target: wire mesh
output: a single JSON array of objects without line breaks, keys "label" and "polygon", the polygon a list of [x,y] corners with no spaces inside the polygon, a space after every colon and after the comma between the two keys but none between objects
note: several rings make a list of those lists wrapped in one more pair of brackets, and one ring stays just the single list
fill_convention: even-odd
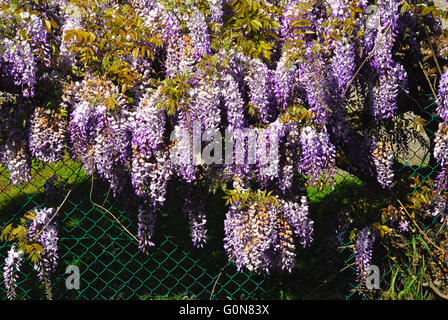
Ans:
[{"label": "wire mesh", "polygon": [[[25,212],[36,207],[56,207],[63,203],[58,215],[60,236],[58,253],[60,260],[52,288],[54,299],[240,299],[284,299],[289,287],[293,298],[314,298],[313,292],[321,288],[323,282],[327,287],[332,282],[334,270],[329,268],[328,274],[316,275],[316,268],[323,268],[321,261],[326,260],[327,265],[333,265],[337,259],[326,254],[330,250],[335,250],[348,277],[333,282],[335,287],[345,299],[364,297],[356,280],[352,244],[347,239],[348,231],[342,231],[337,234],[338,243],[332,248],[322,248],[320,244],[300,253],[298,263],[300,270],[291,274],[281,274],[261,275],[237,270],[233,263],[229,263],[223,249],[222,234],[224,213],[217,214],[209,221],[211,233],[210,245],[203,249],[195,249],[188,238],[187,222],[182,220],[179,207],[173,207],[167,216],[161,218],[154,241],[156,245],[146,255],[140,251],[135,240],[125,229],[136,231],[136,211],[131,200],[124,195],[116,197],[110,195],[106,183],[99,180],[93,184],[91,177],[83,172],[81,164],[73,161],[67,155],[59,162],[47,165],[34,161],[32,167],[32,178],[28,184],[14,186],[10,181],[7,169],[0,166],[0,210],[3,226],[18,220]],[[339,169],[336,173],[336,189],[328,188],[321,190],[310,188],[308,192],[313,219],[319,224],[326,220],[325,211],[337,210],[351,201],[353,193],[366,191],[356,189],[360,182],[357,178]],[[422,182],[438,173],[439,165],[429,163],[429,148],[417,143],[401,161],[403,167],[395,169],[409,171],[409,178],[419,176]],[[19,273],[17,299],[44,299],[45,295],[31,264],[27,261]],[[381,265],[381,288],[389,288],[395,265],[387,265],[387,253],[375,259],[375,263]],[[66,279],[65,268],[70,265],[78,266],[80,271],[80,290],[67,290],[65,283]],[[432,104],[426,107],[428,118],[427,127],[437,127],[437,119],[430,112],[433,108]],[[1,272],[10,243],[1,242],[0,247]],[[426,141],[429,146],[435,132],[426,129]],[[0,286],[0,299],[6,299],[6,291],[3,281]],[[212,201],[211,208],[217,208],[225,208],[224,203]],[[298,293],[309,281],[307,294]],[[436,217],[429,227],[440,224]],[[102,205],[103,209],[93,204],[91,198]],[[318,255],[319,266],[315,268],[314,259]],[[398,282],[402,274],[396,277]],[[448,237],[441,244],[447,243]]]}]

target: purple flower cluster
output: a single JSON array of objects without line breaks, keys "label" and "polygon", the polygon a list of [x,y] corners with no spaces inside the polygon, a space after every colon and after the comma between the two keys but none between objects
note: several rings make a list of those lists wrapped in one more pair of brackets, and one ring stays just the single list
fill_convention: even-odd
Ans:
[{"label": "purple flower cluster", "polygon": [[32,220],[28,230],[28,238],[30,242],[37,242],[42,246],[43,250],[41,254],[41,259],[34,265],[34,269],[38,272],[38,276],[42,283],[49,281],[52,274],[54,274],[58,261],[57,247],[58,241],[58,230],[56,221],[54,218],[54,214],[56,213],[56,209],[52,208],[44,208],[38,209],[37,207],[34,211],[35,218]]},{"label": "purple flower cluster", "polygon": [[435,135],[434,142],[435,143],[434,150],[434,156],[436,160],[440,162],[440,165],[444,168],[448,166],[448,127],[447,122],[444,122],[439,124],[439,126],[438,130]]},{"label": "purple flower cluster", "polygon": [[33,117],[31,120],[31,125],[29,137],[29,145],[31,154],[37,159],[49,163],[58,161],[65,150],[66,131],[65,124],[60,114],[54,114],[52,118],[47,114],[43,108],[39,107],[35,109]]},{"label": "purple flower cluster", "polygon": [[367,276],[368,269],[371,263],[372,256],[373,246],[375,240],[375,236],[370,231],[369,227],[364,227],[359,233],[356,240],[355,247],[355,258],[357,274],[358,278],[361,284],[366,280]]},{"label": "purple flower cluster", "polygon": [[[277,181],[280,176],[279,168],[281,159],[280,142],[282,142],[285,136],[291,132],[291,128],[295,128],[293,124],[289,123],[284,123],[279,116],[275,121],[269,123],[266,129],[256,129],[257,135],[256,166],[256,170],[257,174],[256,179],[264,187],[271,181]],[[290,164],[294,166],[293,162],[298,159],[295,157],[290,158]],[[293,141],[291,148],[294,144],[294,149],[297,150],[296,145]]]},{"label": "purple flower cluster", "polygon": [[335,168],[335,148],[331,142],[326,129],[319,133],[317,133],[315,129],[309,126],[303,128],[300,135],[300,139],[302,150],[302,156],[299,168],[300,172],[310,177],[315,184],[320,179],[328,180],[333,175]]},{"label": "purple flower cluster", "polygon": [[291,194],[293,189],[294,175],[297,170],[298,165],[299,161],[300,145],[300,132],[297,123],[290,121],[285,124],[285,128],[284,133],[286,138],[284,144],[284,150],[282,155],[284,160],[280,163],[279,182],[279,188],[282,194],[285,195]]},{"label": "purple flower cluster", "polygon": [[409,231],[409,226],[410,224],[408,220],[400,220],[398,223],[398,228],[397,226],[398,231],[402,232],[406,232]]},{"label": "purple flower cluster", "polygon": [[436,194],[434,198],[434,207],[432,211],[431,210],[431,215],[434,217],[440,215],[440,223],[444,223],[448,222],[447,217],[447,201],[446,196],[439,196],[441,195],[436,193]]},{"label": "purple flower cluster", "polygon": [[328,2],[331,9],[331,15],[336,18],[343,19],[349,18],[350,16],[349,7],[347,1],[341,0],[329,0]]},{"label": "purple flower cluster", "polygon": [[[202,247],[207,237],[205,209],[203,195],[191,190],[199,182],[239,180],[244,188],[249,185],[272,191],[275,202],[250,201],[232,204],[226,219],[226,251],[235,256],[238,267],[263,272],[279,266],[291,272],[295,257],[295,238],[305,247],[312,241],[313,224],[308,215],[308,205],[302,187],[308,183],[314,185],[334,177],[336,165],[336,147],[344,168],[357,175],[370,177],[375,174],[383,188],[393,188],[393,156],[391,143],[372,141],[364,131],[366,122],[373,119],[377,125],[386,125],[397,113],[399,96],[407,86],[405,68],[395,59],[396,40],[403,33],[404,21],[400,16],[400,0],[377,0],[374,12],[366,12],[369,1],[330,0],[309,5],[297,0],[274,2],[285,10],[261,10],[260,14],[267,15],[280,24],[278,30],[263,22],[258,31],[237,34],[227,26],[238,27],[240,17],[231,17],[237,4],[222,0],[176,3],[153,0],[129,0],[145,27],[163,43],[135,43],[137,49],[150,49],[154,56],[133,58],[129,52],[121,54],[138,79],[123,93],[118,79],[111,73],[101,74],[104,67],[116,62],[103,60],[95,66],[71,49],[65,38],[71,29],[84,30],[85,22],[74,2],[55,0],[50,6],[58,9],[50,15],[22,12],[21,17],[26,36],[14,29],[0,40],[0,67],[2,89],[10,84],[13,92],[21,91],[27,118],[23,125],[3,125],[7,120],[0,120],[1,162],[7,166],[14,184],[30,180],[30,156],[45,162],[59,161],[67,145],[70,157],[81,162],[85,170],[108,181],[115,195],[130,184],[142,202],[138,209],[138,235],[140,248],[145,251],[151,246],[156,217],[165,208],[169,182],[187,185],[183,211],[189,222],[193,246]],[[67,121],[53,109],[37,107],[49,102],[42,96],[44,79],[65,84],[61,110],[67,111]],[[237,145],[229,154],[233,162],[206,163],[199,151],[210,150],[214,142]],[[436,133],[434,155],[443,167],[438,183],[444,185],[447,147],[445,124]],[[448,116],[448,71],[439,82],[438,114],[444,121]],[[104,0],[94,10],[83,8],[103,27],[103,11],[124,3]],[[59,29],[46,33],[42,18],[56,19]],[[351,98],[355,90],[359,102],[355,115],[351,110]],[[43,273],[51,270],[52,261],[45,261],[39,270]],[[222,139],[223,130],[234,135],[229,139]],[[255,152],[248,147],[257,138]],[[272,52],[268,56],[264,50],[272,46]],[[405,230],[408,226],[403,222],[398,228]],[[247,47],[249,37],[255,48]],[[128,41],[134,41],[130,31]],[[54,241],[45,245],[51,249]],[[353,91],[347,92],[350,83]]]},{"label": "purple flower cluster", "polygon": [[165,111],[158,107],[160,96],[159,91],[142,98],[138,107],[129,122],[133,124],[132,129],[132,165],[131,172],[132,182],[137,194],[140,195],[140,193],[148,181],[149,175],[148,169],[150,159],[153,154],[160,146],[163,142],[164,136],[164,129],[166,117]]},{"label": "purple flower cluster", "polygon": [[[171,139],[175,141],[175,145],[170,151],[170,158],[172,162],[174,172],[186,182],[190,183],[196,179],[196,165],[193,161],[193,148],[192,143],[191,132],[188,128],[179,126],[175,126]],[[179,124],[186,125],[185,121],[179,121]]]},{"label": "purple flower cluster", "polygon": [[[87,78],[81,83],[76,83],[71,87],[67,88],[63,104],[70,106],[72,111],[68,129],[73,152],[75,157],[81,160],[86,171],[92,173],[96,170],[100,176],[110,181],[112,191],[117,192],[122,187],[126,174],[125,170],[130,153],[131,138],[129,122],[130,114],[127,110],[126,102],[116,86],[110,82],[95,78]],[[107,111],[107,104],[116,103],[114,111]]]},{"label": "purple flower cluster", "polygon": [[391,167],[392,167],[394,155],[392,149],[391,142],[386,142],[379,141],[373,144],[373,149],[372,153],[373,157],[373,162],[376,168],[377,175],[377,179],[381,186],[385,189],[391,189],[394,185],[393,178],[394,180],[394,174]]},{"label": "purple flower cluster", "polygon": [[272,90],[272,85],[271,72],[268,68],[264,63],[257,59],[252,59],[249,63],[249,70],[245,76],[245,80],[249,88],[250,104],[256,109],[259,120],[262,123],[268,123],[272,114],[271,107],[273,95]]},{"label": "purple flower cluster", "polygon": [[22,89],[22,93],[24,97],[33,97],[35,92],[37,66],[30,44],[25,40],[12,40],[4,37],[0,42],[0,47],[4,48],[3,54],[1,58],[2,76],[8,79],[16,86]]},{"label": "purple flower cluster", "polygon": [[278,62],[276,68],[273,72],[272,80],[274,84],[273,85],[273,89],[276,101],[280,108],[280,109],[284,110],[291,102],[292,98],[292,94],[298,85],[297,81],[298,77],[298,70],[295,64],[288,65],[287,56],[287,51],[285,51]]},{"label": "purple flower cluster", "polygon": [[323,126],[326,123],[331,111],[330,107],[332,103],[329,91],[328,79],[327,74],[325,71],[325,65],[322,56],[316,56],[310,53],[307,53],[307,58],[300,63],[299,68],[299,75],[301,84],[306,94],[310,112],[313,122],[319,126]]},{"label": "purple flower cluster", "polygon": [[209,0],[210,19],[212,23],[217,23],[218,25],[222,25],[223,11],[223,10],[222,6],[225,1],[221,0]]},{"label": "purple flower cluster", "polygon": [[301,245],[306,246],[312,241],[313,227],[313,222],[309,220],[306,198],[302,199],[300,204],[279,200],[274,204],[268,202],[260,203],[256,201],[249,203],[233,203],[226,215],[225,226],[225,248],[228,255],[235,258],[234,262],[240,270],[244,267],[251,271],[268,273],[273,267],[278,266],[289,271],[293,269],[295,258],[295,250],[294,239],[299,238]]},{"label": "purple flower cluster", "polygon": [[443,121],[447,121],[448,119],[448,70],[442,74],[442,75],[439,82],[437,102],[437,115],[443,119]]},{"label": "purple flower cluster", "polygon": [[211,53],[210,42],[210,38],[207,24],[205,20],[205,16],[201,12],[197,11],[187,20],[187,27],[189,28],[190,32],[191,41],[193,45],[193,51],[192,53],[195,60],[197,61],[204,56]]},{"label": "purple flower cluster", "polygon": [[199,192],[192,187],[193,186],[188,186],[185,199],[184,198],[183,211],[184,215],[187,217],[189,224],[190,236],[195,247],[202,248],[206,242],[207,233],[206,224],[205,207],[204,200]]},{"label": "purple flower cluster", "polygon": [[16,298],[16,290],[18,278],[18,273],[20,270],[23,258],[23,251],[18,251],[15,245],[13,245],[8,252],[3,269],[4,273],[3,274],[4,281],[8,298],[12,300],[12,299]]},{"label": "purple flower cluster", "polygon": [[74,40],[72,39],[68,41],[65,40],[68,31],[71,30],[82,29],[82,24],[81,19],[78,15],[68,14],[75,9],[71,7],[64,4],[64,10],[66,13],[62,18],[62,23],[61,30],[62,34],[59,48],[59,52],[61,59],[61,65],[70,70],[76,63],[76,59],[75,52],[69,50],[71,45]]},{"label": "purple flower cluster", "polygon": [[150,164],[148,173],[150,182],[147,185],[144,195],[148,197],[149,204],[155,206],[153,207],[160,208],[165,203],[167,191],[168,184],[172,177],[174,172],[172,163],[170,159],[170,154],[168,150],[158,150],[154,155],[156,161]]},{"label": "purple flower cluster", "polygon": [[346,39],[342,39],[338,41],[334,41],[334,55],[331,61],[332,76],[336,79],[338,90],[341,94],[346,90],[350,81],[354,78],[355,70],[355,54],[354,43]]},{"label": "purple flower cluster", "polygon": [[158,212],[154,206],[143,203],[144,204],[139,204],[138,209],[138,231],[137,236],[139,240],[139,249],[146,253],[148,249],[155,245],[151,240],[153,236]]},{"label": "purple flower cluster", "polygon": [[26,26],[23,26],[27,33],[27,34],[31,41],[31,45],[34,53],[38,55],[46,66],[49,66],[50,56],[51,56],[50,49],[50,44],[47,38],[47,33],[40,17],[34,14],[30,14],[27,12],[22,12],[20,15],[22,19],[22,22],[26,22]]},{"label": "purple flower cluster", "polygon": [[19,136],[11,137],[5,142],[1,144],[0,148],[1,162],[7,167],[10,175],[9,179],[11,180],[13,185],[16,185],[26,183],[31,179],[31,160],[28,152],[26,148],[26,141]]},{"label": "purple flower cluster", "polygon": [[[448,72],[445,70],[440,79],[437,95],[437,115],[444,121],[440,123],[434,139],[434,158],[441,164],[441,169],[435,180],[435,191],[439,196],[445,192],[448,187],[448,158],[447,154],[448,150],[448,127],[447,123],[448,117]],[[437,200],[436,212],[441,213],[445,210],[445,198],[441,197],[442,200]]]},{"label": "purple flower cluster", "polygon": [[399,13],[398,0],[382,0],[378,2],[379,18],[379,28],[376,37],[375,43],[376,49],[374,52],[371,65],[373,69],[377,71],[378,77],[377,84],[372,92],[371,99],[371,106],[374,117],[380,120],[392,118],[396,114],[397,106],[397,98],[400,91],[405,90],[407,86],[406,79],[406,73],[402,65],[393,60],[393,48],[398,27]]}]

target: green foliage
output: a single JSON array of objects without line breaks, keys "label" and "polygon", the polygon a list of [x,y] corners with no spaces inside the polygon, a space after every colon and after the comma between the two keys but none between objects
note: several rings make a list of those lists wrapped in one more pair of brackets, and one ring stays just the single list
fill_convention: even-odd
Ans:
[{"label": "green foliage", "polygon": [[165,79],[161,81],[154,80],[153,84],[159,88],[162,98],[159,100],[158,107],[166,110],[167,115],[174,116],[179,108],[181,107],[181,101],[183,102],[182,106],[187,105],[189,100],[188,91],[190,87],[189,76],[186,74],[179,74],[172,77]]},{"label": "green foliage", "polygon": [[276,37],[274,31],[280,27],[279,23],[272,17],[281,15],[282,9],[279,7],[268,3],[263,0],[233,0],[228,9],[233,12],[224,23],[221,34],[213,39],[212,44],[212,48],[219,49],[231,45],[236,45],[247,56],[253,58],[261,57],[266,59],[270,58],[274,46],[273,41]]},{"label": "green foliage", "polygon": [[254,203],[257,203],[261,205],[269,204],[274,205],[278,205],[278,200],[276,196],[272,195],[272,191],[262,190],[258,189],[255,191],[248,189],[243,191],[237,188],[232,190],[224,189],[225,196],[222,198],[226,200],[226,205],[238,204],[239,208],[240,207],[248,206]]},{"label": "green foliage", "polygon": [[[38,10],[32,10],[31,6],[27,2],[10,0],[8,5],[5,3],[0,2],[0,37],[5,37],[16,41],[20,38],[25,40],[32,44],[32,41],[25,28],[31,19],[31,16],[36,16],[40,18],[44,27],[49,34],[59,28],[57,24],[54,20],[42,16],[41,12]],[[45,52],[43,50],[45,46],[39,45],[33,52],[34,55],[44,57]],[[53,52],[56,50],[53,46]],[[40,5],[38,1],[36,5]],[[41,2],[47,2],[41,0]]]},{"label": "green foliage", "polygon": [[73,4],[76,5],[86,26],[83,30],[67,30],[64,41],[71,41],[69,49],[77,54],[84,69],[95,74],[105,75],[109,79],[118,83],[123,93],[133,86],[138,79],[138,75],[135,69],[125,58],[130,56],[135,60],[140,58],[154,61],[155,49],[162,46],[161,36],[153,28],[145,26],[135,10],[129,5],[115,6],[104,9],[105,0],[96,1],[90,0],[72,0]]},{"label": "green foliage", "polygon": [[[430,299],[440,294],[439,288],[434,285],[442,282],[445,263],[446,246],[440,245],[446,241],[446,233],[439,224],[433,223],[428,227],[424,220],[428,219],[427,212],[436,196],[433,189],[433,182],[430,178],[423,181],[419,177],[414,177],[411,186],[414,190],[404,201],[397,200],[397,205],[391,204],[381,210],[381,219],[373,224],[379,231],[382,238],[381,242],[387,249],[387,260],[391,270],[390,285],[384,293],[383,299],[401,300]],[[392,226],[391,222],[399,219],[409,221],[409,231],[398,233]]]}]

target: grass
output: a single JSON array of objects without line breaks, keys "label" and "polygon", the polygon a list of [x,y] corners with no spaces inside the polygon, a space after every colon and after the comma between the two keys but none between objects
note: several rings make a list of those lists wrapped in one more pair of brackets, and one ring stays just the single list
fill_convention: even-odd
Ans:
[{"label": "grass", "polygon": [[307,188],[308,198],[310,203],[317,203],[322,201],[326,197],[332,193],[336,188],[340,188],[341,185],[346,185],[361,186],[363,182],[356,177],[343,170],[337,169],[335,176],[335,180],[334,185],[330,186],[326,185],[323,189],[316,188],[311,186]]},{"label": "grass", "polygon": [[31,180],[28,184],[14,186],[9,179],[9,172],[4,166],[0,166],[0,207],[2,211],[7,204],[17,197],[30,196],[43,192],[46,182],[55,175],[59,176],[59,181],[63,181],[66,185],[76,185],[83,181],[85,181],[88,177],[81,168],[81,164],[74,161],[67,155],[65,155],[62,160],[54,164],[44,165],[41,162],[33,161],[31,169]]}]

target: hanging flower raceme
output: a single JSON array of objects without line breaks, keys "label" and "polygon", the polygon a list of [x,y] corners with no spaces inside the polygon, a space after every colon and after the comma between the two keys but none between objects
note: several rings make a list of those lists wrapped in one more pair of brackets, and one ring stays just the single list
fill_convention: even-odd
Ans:
[{"label": "hanging flower raceme", "polygon": [[18,272],[20,272],[21,265],[23,260],[23,252],[17,249],[17,248],[14,244],[8,252],[3,269],[4,273],[3,274],[4,281],[7,294],[7,297],[12,300],[12,299],[16,298],[16,292],[18,277]]},{"label": "hanging flower raceme", "polygon": [[172,177],[174,172],[172,163],[170,157],[170,151],[161,149],[157,151],[154,155],[155,161],[149,165],[149,182],[143,195],[147,197],[150,205],[154,206],[155,208],[159,208],[163,206],[165,202],[166,198],[168,184]]},{"label": "hanging flower raceme", "polygon": [[370,231],[369,227],[364,227],[359,233],[355,245],[355,257],[357,276],[360,282],[360,283],[364,283],[368,275],[369,267],[371,263],[372,256],[373,246],[375,240],[375,236]]},{"label": "hanging flower raceme", "polygon": [[439,124],[439,126],[438,130],[435,135],[434,142],[435,143],[434,150],[434,156],[436,160],[440,162],[440,164],[443,168],[448,166],[448,126],[447,122],[444,122]]},{"label": "hanging flower raceme", "polygon": [[34,268],[38,273],[39,278],[42,283],[49,281],[51,276],[55,271],[58,261],[57,247],[58,241],[58,230],[56,221],[54,218],[54,214],[56,213],[56,209],[52,208],[47,208],[37,209],[34,209],[34,217],[28,229],[28,237],[30,242],[37,242],[42,246],[43,250],[41,257],[37,264],[35,264]]},{"label": "hanging flower raceme", "polygon": [[195,247],[202,248],[206,242],[207,233],[206,224],[205,207],[204,200],[198,190],[194,190],[193,186],[189,185],[187,188],[186,196],[184,200],[183,209],[183,214],[187,217],[189,225],[190,232],[190,236]]},{"label": "hanging flower raceme", "polygon": [[80,15],[69,14],[76,9],[69,3],[65,3],[63,6],[63,12],[65,12],[62,19],[62,23],[61,30],[62,34],[59,49],[59,53],[61,62],[61,66],[70,69],[75,65],[76,61],[76,56],[74,51],[69,49],[73,45],[74,39],[66,40],[67,35],[69,30],[82,30],[83,27]]},{"label": "hanging flower raceme", "polygon": [[229,257],[235,257],[234,261],[239,269],[246,267],[249,271],[264,272],[269,273],[274,266],[291,271],[294,265],[295,257],[295,250],[294,239],[299,237],[301,245],[305,246],[312,242],[313,222],[309,220],[306,198],[301,200],[300,204],[286,202],[273,196],[270,200],[264,201],[237,202],[232,203],[226,215],[225,226],[225,248]]},{"label": "hanging flower raceme", "polygon": [[140,195],[142,189],[148,183],[149,175],[149,169],[152,156],[161,145],[164,139],[164,131],[166,116],[165,111],[159,107],[160,96],[160,92],[156,91],[143,97],[131,118],[130,123],[132,123],[132,164],[131,171],[132,183],[137,194]]},{"label": "hanging flower raceme", "polygon": [[96,134],[94,142],[94,146],[93,159],[97,173],[102,177],[109,181],[110,186],[114,193],[120,191],[127,179],[127,174],[126,170],[128,165],[127,162],[130,156],[130,130],[127,122],[129,115],[126,109],[121,108],[112,113],[108,112],[105,106],[101,106],[96,109],[99,122],[96,128]]},{"label": "hanging flower raceme", "polygon": [[[300,83],[306,93],[306,100],[309,106],[309,111],[311,115],[311,120],[316,124],[321,126],[326,124],[328,118],[331,113],[332,98],[329,91],[330,87],[328,81],[329,78],[325,69],[325,64],[322,56],[309,53],[307,53],[307,58],[299,64],[299,69]],[[307,48],[308,51],[311,50]]]},{"label": "hanging flower raceme", "polygon": [[201,58],[211,53],[210,40],[210,36],[208,32],[208,27],[203,13],[196,11],[187,19],[186,24],[190,32],[189,34],[191,38],[191,44],[193,47],[192,54],[194,59],[197,61]]},{"label": "hanging flower raceme", "polygon": [[298,124],[294,121],[291,120],[284,124],[284,131],[283,156],[281,160],[279,171],[278,187],[284,195],[290,195],[296,193],[292,189],[294,178],[294,173],[298,170],[298,166],[300,158],[300,130]]},{"label": "hanging flower raceme", "polygon": [[173,164],[177,174],[188,183],[196,179],[195,175],[196,167],[204,164],[204,159],[202,159],[201,147],[202,139],[207,140],[212,145],[221,141],[217,141],[221,136],[219,129],[221,122],[221,111],[220,107],[221,101],[221,93],[220,86],[217,80],[213,79],[201,79],[188,90],[188,103],[183,101],[180,109],[176,117],[177,123],[171,137],[175,142],[174,148],[171,148]]},{"label": "hanging flower raceme", "polygon": [[448,68],[442,75],[439,82],[437,101],[437,115],[445,121],[448,121]]},{"label": "hanging flower raceme", "polygon": [[250,102],[252,106],[256,111],[258,119],[262,123],[268,123],[271,119],[273,114],[272,105],[273,99],[271,70],[261,61],[257,59],[251,59],[248,65],[248,71],[244,79],[249,88],[249,92]]},{"label": "hanging flower raceme", "polygon": [[40,57],[45,65],[49,66],[50,59],[51,55],[50,51],[51,49],[51,45],[48,40],[47,33],[42,22],[42,20],[39,16],[35,14],[31,14],[27,12],[23,12],[19,14],[22,19],[22,23],[25,23],[24,28],[31,41],[31,45],[34,53]]},{"label": "hanging flower raceme", "polygon": [[353,43],[347,39],[342,39],[333,42],[334,48],[334,55],[331,61],[332,76],[336,80],[338,92],[340,95],[346,91],[350,82],[354,78],[355,72],[355,48]]},{"label": "hanging flower raceme", "polygon": [[278,118],[269,124],[267,128],[263,129],[256,129],[257,135],[256,155],[257,175],[257,179],[262,186],[279,176],[279,163],[280,159],[279,150],[279,143],[283,138],[285,134],[285,124]]},{"label": "hanging flower raceme", "polygon": [[373,152],[372,150],[373,158],[373,162],[375,166],[377,174],[377,179],[381,186],[385,189],[391,189],[394,185],[393,179],[394,177],[394,173],[392,169],[393,159],[394,157],[390,141],[386,142],[379,141],[373,144]]},{"label": "hanging flower raceme", "polygon": [[375,118],[379,120],[389,119],[395,116],[397,109],[397,100],[399,92],[407,90],[406,73],[402,65],[393,60],[393,48],[397,31],[399,15],[399,8],[397,0],[381,0],[378,5],[379,13],[379,20],[380,26],[377,33],[375,42],[376,50],[374,51],[371,64],[373,69],[377,72],[378,76],[377,84],[372,92],[371,101],[372,112]]},{"label": "hanging flower raceme", "polygon": [[16,241],[12,246],[5,261],[4,272],[4,277],[8,298],[12,299],[16,297],[16,290],[18,277],[17,273],[20,269],[24,254],[27,253],[34,265],[34,270],[38,271],[38,277],[45,289],[48,299],[52,299],[51,288],[51,279],[55,272],[58,262],[58,231],[55,216],[57,212],[55,208],[35,208],[28,212],[22,220],[22,225],[13,229],[10,224],[3,230],[2,236],[9,240],[15,240]]},{"label": "hanging flower raceme", "polygon": [[241,144],[236,148],[236,144],[241,141],[245,142],[248,138],[244,131],[247,127],[247,124],[244,113],[244,101],[238,83],[231,74],[226,74],[221,82],[220,92],[223,102],[227,117],[227,126],[226,130],[230,133],[234,149],[232,151],[232,164],[226,163],[225,167],[228,172],[232,174],[239,175],[246,173],[249,167],[244,159],[247,152],[247,144]]},{"label": "hanging flower raceme", "polygon": [[139,240],[139,249],[146,253],[148,249],[155,244],[151,241],[154,233],[155,227],[158,211],[154,206],[144,202],[138,205],[138,232],[137,236]]},{"label": "hanging flower raceme", "polygon": [[1,70],[2,76],[6,79],[10,80],[12,84],[20,88],[24,97],[33,97],[35,92],[36,81],[36,74],[37,68],[31,46],[26,40],[13,40],[6,38],[0,39],[0,46],[3,50],[2,61],[0,64],[2,68]]},{"label": "hanging flower raceme", "polygon": [[280,106],[281,110],[285,110],[288,105],[292,102],[293,96],[292,94],[297,88],[299,76],[297,67],[291,62],[288,63],[288,55],[286,50],[282,54],[273,73],[272,79],[273,83],[273,89],[275,97],[276,103]]},{"label": "hanging flower raceme", "polygon": [[130,145],[131,139],[129,122],[130,114],[123,96],[112,82],[93,77],[87,77],[80,83],[76,83],[68,87],[63,98],[64,104],[72,108],[71,118],[69,122],[69,130],[72,149],[75,157],[80,159],[86,171],[92,173],[95,169],[100,176],[108,180],[114,192],[118,191],[126,178],[127,161],[130,155]]},{"label": "hanging flower raceme", "polygon": [[211,23],[215,23],[222,26],[223,10],[223,3],[226,1],[220,0],[208,0],[210,8],[209,9],[210,13],[210,17]]},{"label": "hanging flower raceme", "polygon": [[438,217],[436,216],[440,215],[440,223],[444,223],[448,222],[447,217],[447,200],[446,196],[440,195],[443,193],[441,192],[436,192],[434,198],[434,206],[430,213],[433,217]]},{"label": "hanging flower raceme", "polygon": [[19,132],[16,136],[12,136],[0,145],[0,149],[1,161],[8,169],[10,175],[9,179],[11,180],[13,185],[16,185],[26,183],[31,179],[31,159],[29,153],[26,148],[27,142],[23,137],[22,139]]},{"label": "hanging flower raceme", "polygon": [[58,161],[61,157],[65,149],[66,133],[65,122],[60,113],[56,113],[52,115],[48,114],[43,107],[37,107],[34,112],[31,122],[29,138],[30,153],[37,159],[49,163]]},{"label": "hanging flower raceme", "polygon": [[315,129],[309,126],[308,126],[301,129],[300,140],[302,151],[302,156],[298,171],[310,177],[315,185],[322,177],[325,181],[332,177],[335,169],[335,149],[330,140],[326,129],[318,134]]}]

